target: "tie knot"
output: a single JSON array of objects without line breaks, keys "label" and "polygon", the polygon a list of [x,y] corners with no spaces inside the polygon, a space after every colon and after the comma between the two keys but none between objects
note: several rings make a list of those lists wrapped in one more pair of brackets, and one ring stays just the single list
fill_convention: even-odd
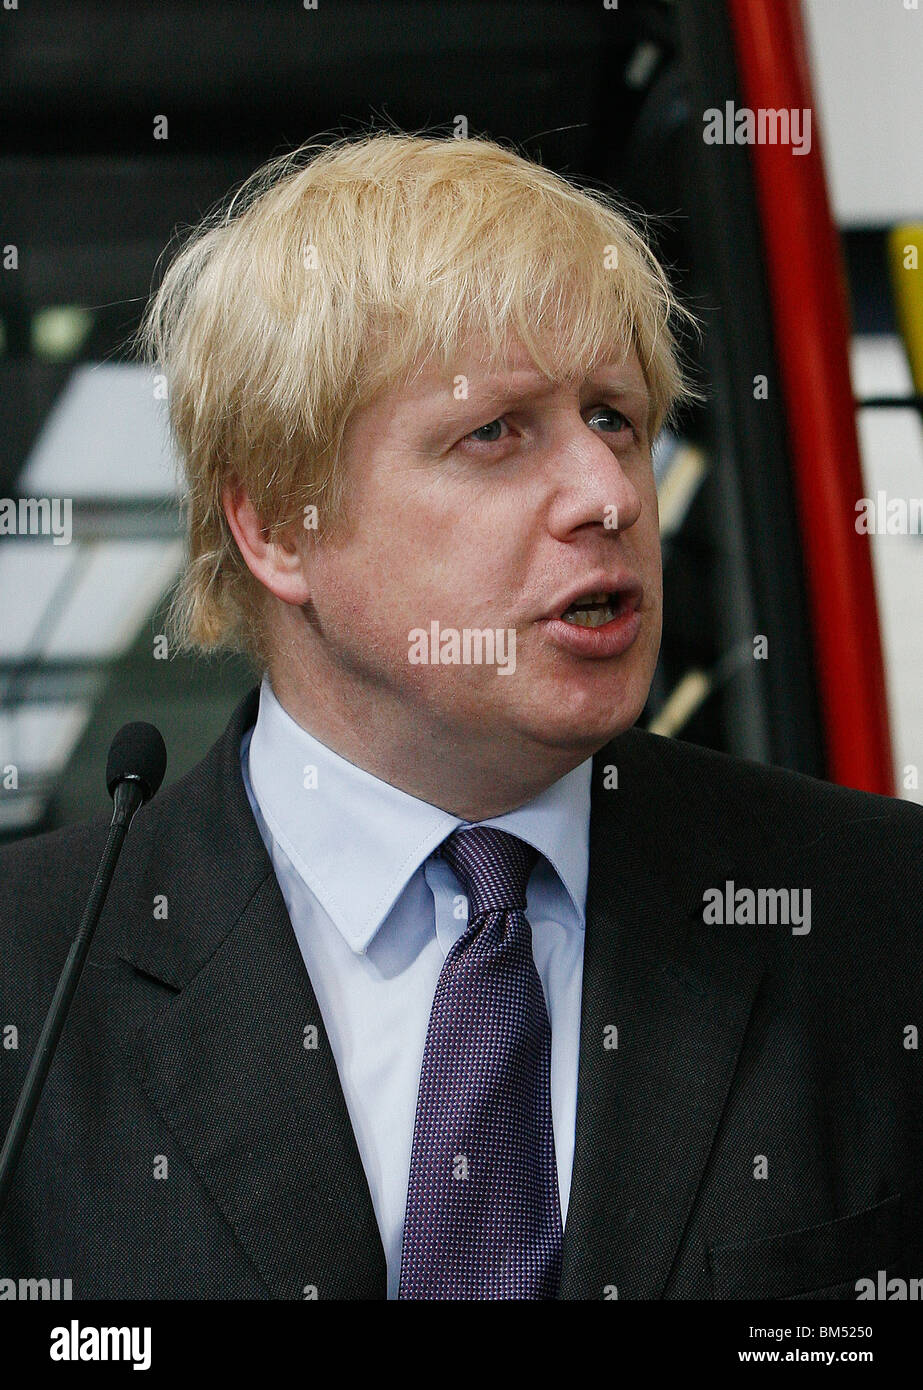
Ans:
[{"label": "tie knot", "polygon": [[516,836],[495,827],[475,826],[452,832],[437,851],[449,864],[468,896],[469,920],[486,911],[523,911],[526,907],[526,889],[530,875],[538,857],[538,851]]}]

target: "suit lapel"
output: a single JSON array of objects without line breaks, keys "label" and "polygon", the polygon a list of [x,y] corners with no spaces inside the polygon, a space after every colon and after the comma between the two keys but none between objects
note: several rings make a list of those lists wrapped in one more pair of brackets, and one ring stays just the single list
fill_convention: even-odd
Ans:
[{"label": "suit lapel", "polygon": [[[702,789],[674,784],[660,759],[664,741],[632,730],[598,753],[594,764],[575,1158],[565,1236],[561,1298],[575,1299],[626,1298],[662,1298],[675,1261],[722,1114],[763,965],[754,955],[752,933],[746,946],[732,928],[703,925],[702,892],[734,874],[717,838],[721,814]],[[604,767],[618,767],[619,790],[604,789]]]},{"label": "suit lapel", "polygon": [[[156,802],[160,817],[147,828],[152,844],[133,922],[122,938],[119,955],[144,974],[168,985],[175,994],[132,1039],[137,1078],[275,1299],[303,1299],[314,1289],[318,1298],[384,1298],[386,1286],[385,1260],[369,1192],[323,1022],[277,882],[249,806],[240,773],[239,748],[243,733],[256,716],[259,692],[253,691],[237,710],[227,730],[200,767]],[[168,895],[169,922],[150,922],[151,902],[158,893]]]}]

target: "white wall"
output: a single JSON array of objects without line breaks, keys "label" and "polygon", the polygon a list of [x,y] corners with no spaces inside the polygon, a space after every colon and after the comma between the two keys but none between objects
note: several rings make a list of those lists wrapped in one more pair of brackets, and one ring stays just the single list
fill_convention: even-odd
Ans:
[{"label": "white wall", "polygon": [[923,0],[802,0],[815,90],[816,118],[820,126],[835,217],[842,228],[923,219]]}]

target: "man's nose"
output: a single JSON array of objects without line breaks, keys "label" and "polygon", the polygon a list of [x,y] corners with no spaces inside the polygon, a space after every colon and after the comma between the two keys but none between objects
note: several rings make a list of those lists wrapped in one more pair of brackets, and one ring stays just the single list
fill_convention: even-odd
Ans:
[{"label": "man's nose", "polygon": [[612,532],[623,531],[635,524],[642,513],[643,501],[634,476],[626,471],[627,460],[622,458],[598,435],[586,437],[588,430],[581,433],[575,430],[557,454],[556,485],[552,521],[553,529],[572,530],[579,526],[593,524]]}]

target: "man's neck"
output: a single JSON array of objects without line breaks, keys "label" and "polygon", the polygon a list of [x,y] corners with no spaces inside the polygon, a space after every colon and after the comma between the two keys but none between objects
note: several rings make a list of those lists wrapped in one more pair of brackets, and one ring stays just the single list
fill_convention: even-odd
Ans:
[{"label": "man's neck", "polygon": [[333,752],[372,775],[419,799],[472,823],[494,818],[523,806],[590,756],[593,750],[541,750],[546,756],[540,759],[535,748],[514,748],[512,738],[503,744],[503,768],[498,767],[497,743],[485,747],[482,740],[461,739],[456,728],[437,729],[421,721],[408,730],[405,707],[399,712],[404,718],[388,719],[388,711],[381,707],[373,718],[340,699],[332,701],[298,683],[277,668],[267,675],[274,695],[290,718]]}]

